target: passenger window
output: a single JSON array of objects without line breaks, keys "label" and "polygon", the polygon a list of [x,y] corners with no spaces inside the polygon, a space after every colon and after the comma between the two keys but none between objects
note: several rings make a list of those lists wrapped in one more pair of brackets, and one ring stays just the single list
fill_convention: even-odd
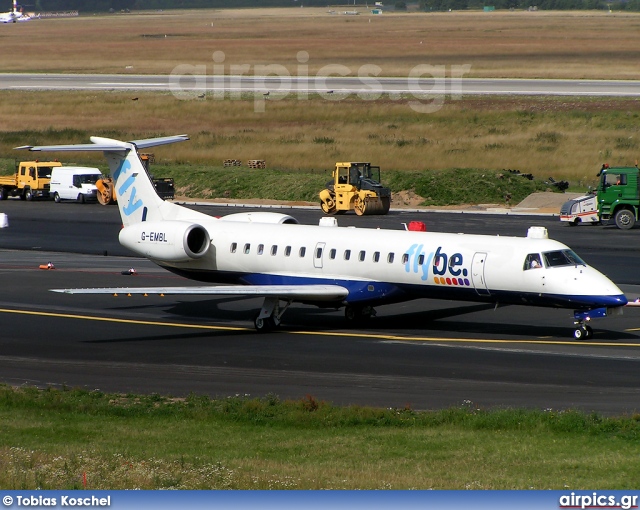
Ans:
[{"label": "passenger window", "polygon": [[288,257],[290,256],[291,252],[291,246],[287,246],[285,249],[285,256]]},{"label": "passenger window", "polygon": [[230,247],[230,252],[232,253],[236,253],[237,247],[237,243],[233,242]]},{"label": "passenger window", "polygon": [[406,253],[404,253],[402,257],[402,264],[406,264],[407,263],[409,259],[409,255]]},{"label": "passenger window", "polygon": [[418,258],[418,265],[420,265],[420,266],[424,264],[424,254],[420,254]]},{"label": "passenger window", "polygon": [[523,269],[525,270],[541,268],[542,264],[540,254],[534,253],[526,256],[526,257]]},{"label": "passenger window", "polygon": [[374,252],[373,259],[374,262],[379,262],[380,256],[380,252]]},{"label": "passenger window", "polygon": [[389,252],[387,259],[388,263],[393,263],[394,261],[394,254],[392,251],[390,254]]},{"label": "passenger window", "polygon": [[321,258],[322,256],[322,249],[323,248],[319,247],[316,250],[316,258]]},{"label": "passenger window", "polygon": [[258,255],[262,255],[264,251],[264,244],[260,244],[258,245],[258,249],[257,251]]},{"label": "passenger window", "polygon": [[351,250],[345,250],[344,254],[344,258],[345,260],[349,260],[350,258]]},{"label": "passenger window", "polygon": [[270,252],[272,256],[275,256],[277,253],[277,249],[278,249],[277,245],[272,245],[271,250]]},{"label": "passenger window", "polygon": [[248,243],[244,245],[244,254],[249,254],[250,252],[250,243]]},{"label": "passenger window", "polygon": [[330,252],[330,257],[332,260],[336,258],[336,249],[331,249]]},{"label": "passenger window", "polygon": [[364,251],[360,251],[359,254],[359,261],[361,261],[361,262],[365,260],[366,252]]},{"label": "passenger window", "polygon": [[299,255],[302,259],[304,257],[306,253],[306,249],[305,247],[301,247],[299,251]]}]

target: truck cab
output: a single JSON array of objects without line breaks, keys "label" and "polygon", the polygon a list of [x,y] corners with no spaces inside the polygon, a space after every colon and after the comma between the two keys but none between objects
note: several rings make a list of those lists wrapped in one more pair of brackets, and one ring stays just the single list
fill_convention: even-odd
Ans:
[{"label": "truck cab", "polygon": [[617,227],[623,229],[629,229],[633,227],[638,219],[638,208],[640,204],[640,199],[638,185],[638,177],[639,171],[637,167],[613,167],[611,168],[603,168],[600,173],[600,179],[597,190],[598,209],[601,221],[606,222],[613,218]]}]

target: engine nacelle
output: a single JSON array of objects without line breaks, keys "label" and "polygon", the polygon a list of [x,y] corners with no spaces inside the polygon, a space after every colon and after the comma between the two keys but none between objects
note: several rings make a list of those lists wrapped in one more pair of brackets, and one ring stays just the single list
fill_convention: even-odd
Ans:
[{"label": "engine nacelle", "polygon": [[223,216],[220,220],[225,221],[258,223],[277,224],[299,224],[298,220],[289,215],[278,213],[257,211],[259,212],[251,212],[235,213]]},{"label": "engine nacelle", "polygon": [[154,260],[177,262],[183,262],[202,257],[206,254],[211,243],[209,235],[206,229],[200,225],[183,221],[163,221],[161,222],[143,222],[128,226],[122,229],[119,235],[120,244],[136,253]]}]

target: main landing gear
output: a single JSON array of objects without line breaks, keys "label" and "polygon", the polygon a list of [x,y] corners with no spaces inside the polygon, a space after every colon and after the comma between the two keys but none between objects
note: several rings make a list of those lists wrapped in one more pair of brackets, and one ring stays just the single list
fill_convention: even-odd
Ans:
[{"label": "main landing gear", "polygon": [[259,313],[254,320],[254,324],[257,332],[262,333],[274,330],[280,325],[282,316],[291,303],[291,301],[286,301],[285,306],[280,306],[280,299],[277,297],[266,297]]},{"label": "main landing gear", "polygon": [[349,324],[354,324],[365,321],[376,315],[376,311],[371,306],[367,306],[347,305],[345,308],[345,318]]},{"label": "main landing gear", "polygon": [[[265,297],[262,307],[260,311],[254,320],[254,325],[257,332],[264,333],[277,329],[281,323],[281,317],[290,305],[292,301],[286,301],[284,305],[280,304],[280,298],[274,297]],[[345,319],[351,325],[356,325],[367,320],[376,315],[376,311],[370,306],[347,305],[345,308]]]}]

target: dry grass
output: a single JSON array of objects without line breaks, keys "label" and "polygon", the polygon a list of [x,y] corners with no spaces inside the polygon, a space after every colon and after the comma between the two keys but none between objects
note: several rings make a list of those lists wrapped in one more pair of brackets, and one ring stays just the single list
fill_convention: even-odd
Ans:
[{"label": "dry grass", "polygon": [[[339,102],[314,97],[302,102],[293,96],[279,102],[273,93],[263,113],[257,113],[253,96],[247,95],[241,100],[179,100],[167,93],[137,94],[139,101],[131,102],[132,94],[120,93],[6,91],[0,94],[0,157],[14,158],[13,146],[25,144],[85,142],[91,133],[131,139],[162,134],[189,133],[193,142],[156,150],[164,161],[220,165],[223,159],[265,159],[269,167],[289,170],[330,169],[337,160],[364,160],[379,163],[384,169],[417,170],[462,167],[495,169],[514,168],[539,176],[568,179],[581,188],[592,182],[601,162],[630,165],[637,159],[639,103],[634,99],[496,98],[447,99],[443,109],[431,114],[415,113],[408,105],[408,99],[365,101],[352,96]],[[424,13],[347,16],[327,14],[325,9],[288,9],[204,10],[43,20],[3,27],[0,36],[3,49],[0,61],[3,71],[40,71],[170,73],[177,64],[204,65],[209,74],[213,73],[213,51],[223,51],[226,73],[235,65],[279,63],[293,75],[299,74],[297,52],[309,52],[309,74],[328,64],[347,65],[355,76],[360,65],[378,64],[382,75],[406,75],[417,65],[471,65],[469,76],[595,78],[640,78],[640,15],[596,12],[563,13],[493,12]]]},{"label": "dry grass", "polygon": [[[21,157],[12,148],[19,145],[30,144],[86,142],[92,134],[132,139],[169,134],[187,133],[193,138],[190,142],[155,150],[161,162],[194,163],[221,166],[223,159],[265,159],[268,167],[293,171],[329,169],[339,160],[361,160],[377,162],[385,170],[416,170],[454,168],[517,169],[544,178],[568,179],[582,188],[594,181],[597,170],[604,161],[614,165],[632,165],[638,156],[640,102],[630,99],[497,98],[448,101],[441,110],[432,114],[416,113],[403,101],[364,101],[354,97],[341,101],[330,101],[316,97],[306,101],[291,99],[267,102],[265,113],[254,113],[254,100],[178,100],[170,94],[137,94],[139,101],[131,101],[131,95],[122,93],[52,92],[0,92],[0,156],[8,158]],[[86,161],[103,162],[99,155],[74,154],[75,161]]]},{"label": "dry grass", "polygon": [[3,27],[0,33],[2,48],[0,67],[3,71],[128,73],[169,73],[179,64],[205,65],[209,74],[213,73],[213,51],[224,51],[227,74],[232,65],[277,63],[285,66],[293,76],[298,74],[297,52],[309,52],[309,73],[314,74],[326,64],[348,65],[355,77],[361,64],[380,65],[381,75],[406,76],[417,65],[471,65],[469,76],[486,77],[588,78],[640,79],[640,15],[632,13],[572,12],[500,12],[406,13],[352,16],[330,15],[326,9],[292,9],[202,10],[41,20]]}]

